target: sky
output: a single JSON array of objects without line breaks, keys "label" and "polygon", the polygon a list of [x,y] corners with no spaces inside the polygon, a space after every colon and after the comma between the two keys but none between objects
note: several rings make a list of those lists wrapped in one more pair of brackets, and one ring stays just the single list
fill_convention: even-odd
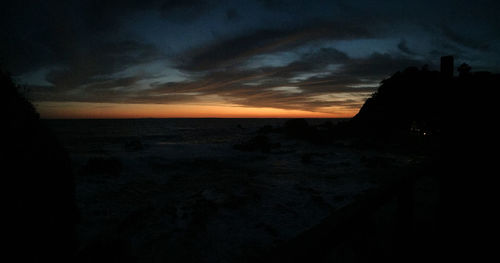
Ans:
[{"label": "sky", "polygon": [[412,1],[400,0],[377,1],[373,0],[354,1],[216,0],[146,0],[74,1],[35,0],[3,2],[0,11],[0,65],[25,87],[26,95],[35,105],[43,118],[136,118],[193,117],[351,117],[357,113],[364,102],[377,88],[381,80],[406,67],[427,65],[430,69],[439,70],[439,56],[454,55],[456,65],[466,62],[475,70],[500,71],[500,36],[499,1],[429,0]]}]

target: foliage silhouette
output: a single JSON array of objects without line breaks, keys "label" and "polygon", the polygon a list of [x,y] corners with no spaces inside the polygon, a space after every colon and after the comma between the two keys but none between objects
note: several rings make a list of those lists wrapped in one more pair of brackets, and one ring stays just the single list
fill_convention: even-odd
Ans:
[{"label": "foliage silhouette", "polygon": [[449,77],[447,72],[430,71],[424,67],[420,70],[415,67],[408,68],[401,72],[397,72],[389,78],[382,81],[380,87],[364,104],[357,115],[349,121],[337,126],[333,131],[335,135],[359,135],[380,138],[388,138],[399,139],[414,132],[420,135],[432,135],[449,139],[453,136],[459,136],[458,132],[480,126],[472,125],[463,125],[459,128],[455,126],[466,118],[476,118],[489,112],[484,107],[490,104],[482,103],[485,99],[479,97],[491,92],[492,88],[500,86],[500,75],[487,72],[470,72],[471,68],[465,63],[458,67],[459,77]]},{"label": "foliage silhouette", "polygon": [[352,120],[341,125],[335,132],[342,135],[353,135],[363,138],[369,138],[373,141],[401,141],[414,135],[431,138],[439,145],[427,152],[432,157],[431,162],[425,173],[429,175],[435,175],[439,182],[440,203],[438,229],[437,244],[440,244],[438,253],[444,261],[456,257],[456,251],[468,251],[463,256],[478,259],[479,251],[484,251],[486,242],[470,242],[474,240],[485,240],[479,233],[487,233],[492,225],[487,223],[492,213],[490,200],[495,200],[491,195],[497,191],[496,185],[488,174],[495,162],[484,146],[494,147],[497,135],[493,133],[494,117],[496,102],[495,90],[500,86],[500,75],[487,72],[471,72],[470,66],[463,64],[457,68],[459,76],[455,78],[446,65],[444,72],[421,70],[410,68],[397,73],[382,82],[378,90],[363,106],[359,112]]},{"label": "foliage silhouette", "polygon": [[2,194],[4,203],[3,216],[6,220],[4,236],[8,247],[5,257],[14,262],[70,262],[74,254],[76,243],[75,233],[76,211],[74,192],[74,185],[69,156],[54,136],[44,125],[32,104],[20,94],[20,86],[15,84],[9,74],[0,69],[1,111],[3,115],[2,141],[3,185]]}]

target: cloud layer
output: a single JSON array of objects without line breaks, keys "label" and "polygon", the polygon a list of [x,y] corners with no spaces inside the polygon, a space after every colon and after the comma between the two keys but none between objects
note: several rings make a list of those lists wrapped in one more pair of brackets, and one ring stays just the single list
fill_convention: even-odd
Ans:
[{"label": "cloud layer", "polygon": [[393,73],[409,66],[422,66],[426,64],[435,69],[440,55],[454,54],[457,60],[470,63],[475,69],[499,70],[500,26],[493,11],[500,5],[493,1],[440,1],[386,1],[382,4],[371,1],[205,1],[201,0],[137,1],[49,1],[7,2],[0,17],[3,35],[0,44],[0,62],[30,88],[32,98],[36,101],[168,104],[179,103],[223,103],[254,107],[269,107],[320,112],[356,111],[374,90],[379,82]]}]

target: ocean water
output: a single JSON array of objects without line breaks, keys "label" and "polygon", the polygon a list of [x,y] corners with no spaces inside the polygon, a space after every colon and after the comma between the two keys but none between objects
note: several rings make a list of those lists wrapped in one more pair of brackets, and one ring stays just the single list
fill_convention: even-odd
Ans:
[{"label": "ocean water", "polygon": [[[275,127],[282,126],[287,119],[132,119],[128,120],[46,120],[47,125],[54,131],[71,156],[75,176],[77,205],[81,216],[77,229],[79,241],[83,247],[92,245],[95,240],[120,240],[133,246],[124,250],[139,258],[138,262],[179,262],[179,258],[192,258],[194,262],[241,262],[297,235],[320,222],[334,210],[349,203],[359,194],[376,185],[361,162],[359,150],[333,145],[314,145],[303,141],[291,139],[279,133],[268,133],[269,141],[280,145],[269,152],[256,151],[252,152],[240,151],[231,146],[237,143],[244,142],[256,135],[259,128],[268,125]],[[311,126],[329,121],[336,123],[342,119],[307,119]]]},{"label": "ocean water", "polygon": [[[139,141],[143,144],[151,145],[166,144],[197,144],[234,143],[241,140],[261,127],[268,125],[275,127],[281,126],[287,119],[275,118],[277,119],[267,119],[263,118],[255,119],[237,119],[205,118],[200,119],[196,118],[177,118],[175,119],[88,119],[66,120],[44,120],[47,124],[57,135],[70,152],[77,151],[82,151],[96,145],[126,143],[130,141]],[[308,123],[312,125],[320,124],[328,121],[336,123],[344,119],[307,119]]]}]

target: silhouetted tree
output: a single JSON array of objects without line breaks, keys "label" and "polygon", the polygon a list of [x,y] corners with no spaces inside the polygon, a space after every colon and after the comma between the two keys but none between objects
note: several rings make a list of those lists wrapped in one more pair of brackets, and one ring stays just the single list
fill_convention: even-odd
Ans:
[{"label": "silhouetted tree", "polygon": [[352,123],[356,126],[358,131],[364,131],[379,135],[387,135],[391,136],[395,133],[406,134],[416,125],[420,125],[419,129],[426,129],[427,133],[435,133],[439,131],[443,114],[442,102],[445,101],[446,91],[449,80],[441,76],[439,72],[429,71],[424,68],[421,71],[414,67],[410,67],[402,72],[398,72],[386,80],[383,80],[378,90],[365,103],[357,115],[353,118]]},{"label": "silhouetted tree", "polygon": [[468,75],[470,72],[471,68],[468,64],[464,63],[460,65],[457,69],[459,73],[459,76],[463,77],[464,76]]},{"label": "silhouetted tree", "polygon": [[[348,122],[338,125],[334,133],[344,135],[354,135],[358,138],[368,137],[374,141],[380,139],[401,142],[402,137],[393,135],[409,135],[413,130],[425,131],[436,136],[430,137],[437,140],[438,145],[430,151],[432,161],[424,173],[438,177],[440,201],[437,227],[439,232],[437,239],[440,245],[437,252],[442,256],[443,261],[449,261],[457,251],[468,251],[474,260],[484,251],[494,251],[494,249],[485,249],[488,240],[481,235],[491,232],[492,226],[496,227],[497,221],[491,220],[494,210],[497,190],[497,185],[491,175],[496,156],[485,150],[485,146],[493,150],[497,137],[495,125],[496,99],[495,92],[500,86],[500,74],[493,74],[489,72],[470,72],[471,68],[465,63],[458,67],[460,77],[453,77],[451,66],[453,61],[453,57],[445,57],[442,72],[411,68],[393,74],[390,78],[383,80],[377,91],[368,99],[354,118]],[[494,222],[488,224],[489,219]]]},{"label": "silhouetted tree", "polygon": [[1,139],[2,151],[2,200],[5,204],[2,208],[2,217],[6,220],[2,234],[4,238],[5,259],[12,262],[71,262],[75,248],[75,231],[76,209],[74,197],[74,186],[69,156],[51,132],[41,122],[38,114],[32,104],[21,95],[19,91],[20,87],[13,82],[9,74],[0,69],[0,83],[2,124],[2,135]]}]

